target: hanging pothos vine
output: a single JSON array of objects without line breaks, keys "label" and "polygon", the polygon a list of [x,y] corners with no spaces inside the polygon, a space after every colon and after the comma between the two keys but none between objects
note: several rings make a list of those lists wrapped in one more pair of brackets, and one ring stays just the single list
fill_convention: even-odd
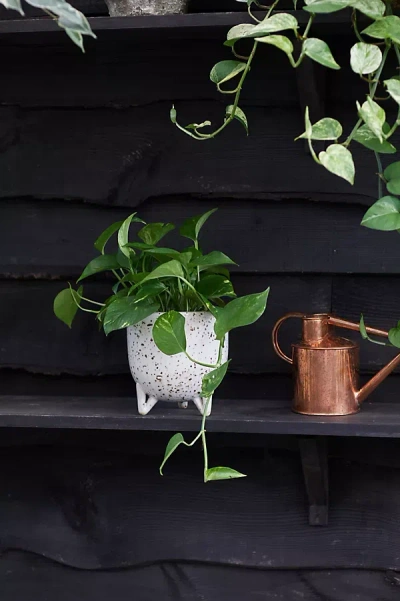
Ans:
[{"label": "hanging pothos vine", "polygon": [[[50,17],[54,19],[58,26],[63,29],[73,42],[84,52],[83,36],[90,36],[96,38],[85,15],[67,2],[66,0],[25,0],[26,4],[30,5],[41,10]],[[6,8],[17,11],[23,16],[25,16],[23,2],[20,0],[0,0],[0,4]]]},{"label": "hanging pothos vine", "polygon": [[[299,137],[307,140],[314,161],[332,173],[353,184],[355,177],[355,168],[350,144],[357,142],[373,152],[377,163],[378,187],[378,199],[363,216],[362,225],[372,229],[387,231],[400,231],[400,161],[393,162],[384,170],[382,166],[381,155],[397,153],[392,138],[400,124],[400,17],[393,14],[393,10],[400,7],[399,0],[304,0],[303,10],[309,14],[304,30],[300,31],[299,23],[293,12],[277,12],[281,0],[276,0],[269,6],[264,6],[257,0],[236,0],[247,3],[248,12],[254,22],[235,26],[228,32],[225,45],[231,48],[235,59],[218,62],[211,70],[210,77],[220,93],[233,96],[233,102],[227,106],[223,123],[210,132],[211,122],[194,123],[184,127],[178,123],[175,107],[171,108],[171,121],[182,131],[196,140],[203,141],[216,137],[236,118],[248,132],[248,120],[240,104],[241,92],[260,44],[272,45],[284,52],[293,68],[297,68],[306,57],[328,68],[340,69],[327,43],[320,39],[312,36],[312,25],[316,15],[333,13],[342,10],[349,12],[356,41],[350,51],[350,67],[368,86],[365,98],[356,103],[355,125],[347,135],[343,136],[343,127],[338,120],[326,117],[313,124],[310,120],[308,107],[305,112],[305,131]],[[396,57],[396,71],[383,77],[384,69],[390,54]],[[395,346],[400,347],[400,323],[390,331],[389,340]],[[389,124],[386,115],[386,105],[390,102],[397,106],[397,115],[395,120]],[[250,50],[245,57],[237,51],[237,45],[246,39],[251,45]],[[317,154],[313,145],[314,141],[330,142],[326,149]],[[265,11],[262,20],[253,12],[253,8]],[[293,40],[298,42],[299,52],[294,52]],[[361,319],[361,330],[364,337],[368,338]],[[227,83],[237,82],[229,89]]]}]

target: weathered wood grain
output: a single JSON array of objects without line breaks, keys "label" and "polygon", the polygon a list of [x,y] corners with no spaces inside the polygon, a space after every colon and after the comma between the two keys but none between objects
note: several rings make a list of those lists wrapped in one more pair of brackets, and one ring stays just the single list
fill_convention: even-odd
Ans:
[{"label": "weathered wood grain", "polygon": [[266,600],[285,601],[297,597],[308,598],[316,593],[321,601],[328,601],[334,588],[336,601],[345,601],[356,591],[364,601],[398,601],[398,575],[391,573],[355,570],[285,571],[255,569],[230,566],[219,566],[170,562],[122,570],[105,572],[79,571],[53,563],[43,558],[19,551],[4,554],[0,563],[0,584],[2,588],[4,601],[13,601],[16,597],[33,601],[42,601],[45,590],[51,598],[56,598],[60,601],[70,601],[75,598],[88,599],[92,596],[99,601],[107,601],[113,595],[121,601],[128,601],[134,595],[138,601],[150,601],[149,594],[158,597],[162,596],[163,601],[176,601],[177,597],[185,600],[194,595],[202,596],[209,601],[230,601],[245,597],[247,601],[258,601],[261,596]]},{"label": "weathered wood grain", "polygon": [[[84,375],[128,373],[126,353],[126,332],[115,332],[107,338],[100,332],[92,315],[79,314],[71,331],[52,315],[53,298],[66,283],[28,281],[24,282],[2,281],[1,285],[0,306],[0,328],[1,334],[0,357],[0,368],[26,369],[35,372],[51,374],[68,373]],[[286,366],[274,353],[270,339],[273,324],[285,312],[295,309],[302,311],[318,312],[330,310],[331,282],[330,277],[296,276],[269,276],[249,277],[237,275],[234,280],[238,294],[249,294],[272,287],[267,311],[261,320],[252,326],[232,332],[231,341],[232,371],[244,373],[271,372],[287,372]],[[88,285],[86,292],[91,298],[102,298],[110,292],[111,284],[98,284]],[[295,323],[282,331],[282,345],[289,345],[299,330],[299,325]]]},{"label": "weathered wood grain", "polygon": [[[176,29],[175,37],[170,29],[152,31],[146,18],[147,27],[142,30],[121,30],[99,31],[97,41],[85,40],[87,50],[84,56],[69,41],[67,37],[58,33],[48,34],[60,40],[59,45],[54,42],[44,46],[39,34],[19,34],[18,42],[11,44],[3,44],[2,51],[4,58],[0,67],[0,74],[4,82],[4,104],[14,104],[19,106],[66,107],[100,107],[105,106],[124,107],[144,105],[164,100],[168,102],[168,111],[173,101],[216,100],[222,103],[226,100],[217,92],[216,87],[209,79],[210,70],[217,61],[232,58],[231,50],[223,46],[227,29],[242,19],[234,18],[232,24],[215,29],[208,27],[215,21],[211,14],[206,18],[206,25],[196,31],[196,15],[189,18],[194,26]],[[256,105],[297,107],[295,74],[283,53],[273,48],[261,49],[243,93],[244,104],[250,100]],[[268,85],[259,86],[259,81],[265,79],[265,60],[273,66],[268,75]],[[160,40],[163,36],[162,45],[162,57],[159,49]],[[22,72],[25,84],[20,81]],[[35,35],[40,38],[35,44]],[[28,44],[30,52],[25,51]]]},{"label": "weathered wood grain", "polygon": [[[153,105],[124,110],[101,109],[91,110],[24,110],[14,119],[15,139],[20,142],[11,144],[0,155],[1,198],[31,197],[50,200],[56,198],[84,201],[110,206],[136,207],[148,198],[172,195],[226,198],[295,199],[323,200],[369,204],[376,198],[376,180],[373,154],[360,147],[354,149],[359,172],[354,187],[325,171],[306,155],[302,143],[293,140],[303,130],[302,117],[298,111],[288,111],[277,108],[266,110],[248,106],[248,117],[253,125],[251,137],[246,138],[239,123],[232,125],[225,134],[213,141],[205,143],[196,142],[178,131],[169,121],[169,102],[160,102]],[[213,102],[179,103],[180,117],[183,123],[199,118],[210,118],[218,124],[222,116],[221,107]],[[1,119],[10,119],[8,112]]]},{"label": "weathered wood grain", "polygon": [[[219,249],[239,263],[236,270],[242,273],[370,273],[380,274],[400,273],[400,241],[397,233],[383,233],[359,227],[365,209],[359,206],[344,206],[340,204],[285,200],[281,203],[251,200],[219,199],[212,200],[181,197],[162,197],[150,199],[137,207],[138,214],[147,221],[170,221],[179,225],[186,218],[216,207],[220,208],[202,231],[201,242],[204,252]],[[83,203],[5,200],[0,202],[0,221],[2,228],[0,239],[0,275],[4,277],[44,279],[62,277],[77,278],[85,266],[96,254],[93,243],[101,231],[113,222],[125,218],[131,211],[127,208],[102,208]],[[167,246],[184,243],[175,232],[164,239]],[[382,247],[386,249],[384,254],[371,250]]]},{"label": "weathered wood grain", "polygon": [[369,467],[340,460],[331,461],[331,522],[329,528],[309,528],[305,513],[306,497],[297,455],[270,451],[265,460],[259,450],[215,450],[212,461],[227,462],[247,473],[248,477],[235,483],[227,482],[205,487],[201,480],[201,455],[177,454],[162,479],[158,474],[156,457],[147,458],[136,452],[133,437],[131,454],[91,450],[86,448],[68,449],[49,447],[18,449],[3,455],[1,470],[4,484],[0,496],[1,550],[21,549],[39,554],[66,565],[87,569],[106,569],[139,565],[147,562],[183,560],[272,569],[346,568],[351,569],[398,569],[399,510],[398,505],[399,485],[398,469]]}]

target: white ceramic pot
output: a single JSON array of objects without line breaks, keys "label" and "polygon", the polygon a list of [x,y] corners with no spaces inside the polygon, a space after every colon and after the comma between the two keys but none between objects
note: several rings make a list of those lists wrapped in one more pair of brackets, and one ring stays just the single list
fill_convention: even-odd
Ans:
[{"label": "white ceramic pot", "polygon": [[[136,383],[138,410],[140,414],[145,415],[150,411],[159,400],[178,402],[180,406],[187,406],[187,401],[193,401],[202,414],[207,402],[200,397],[203,376],[212,370],[198,365],[191,361],[182,353],[171,356],[166,355],[160,351],[153,341],[152,330],[154,323],[161,313],[156,313],[135,325],[127,328],[128,357],[132,376]],[[214,327],[215,319],[209,312],[181,312],[185,319],[185,330],[187,342],[187,352],[194,359],[207,364],[215,364],[218,358],[219,342],[215,339]],[[222,358],[224,363],[228,358],[228,335],[225,341]],[[212,398],[209,400],[207,411],[208,416],[211,411]]]},{"label": "white ceramic pot", "polygon": [[159,15],[162,15],[178,13],[184,13],[186,9],[187,0],[105,0],[111,17],[118,16]]}]

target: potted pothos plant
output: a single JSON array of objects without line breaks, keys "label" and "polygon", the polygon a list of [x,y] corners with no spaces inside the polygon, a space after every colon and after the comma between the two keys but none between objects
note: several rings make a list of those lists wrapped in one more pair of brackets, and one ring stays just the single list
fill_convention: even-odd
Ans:
[{"label": "potted pothos plant", "polygon": [[[229,363],[228,354],[228,335],[233,329],[254,323],[265,311],[269,290],[241,297],[236,296],[227,267],[235,262],[221,251],[202,252],[199,242],[200,231],[214,210],[186,220],[178,232],[190,244],[182,251],[160,245],[161,240],[176,227],[169,223],[145,223],[134,213],[124,220],[110,225],[93,244],[98,254],[85,268],[77,281],[78,288],[69,287],[61,291],[54,300],[54,311],[57,317],[71,328],[78,309],[94,315],[106,334],[123,329],[127,330],[129,364],[136,386],[139,412],[145,416],[160,399],[181,403],[194,402],[202,415],[199,433],[191,442],[186,442],[181,433],[175,434],[168,443],[160,472],[171,455],[181,445],[191,447],[201,438],[204,458],[204,481],[238,478],[244,475],[228,467],[209,467],[206,437],[206,419],[211,411],[212,396],[226,375]],[[87,298],[81,282],[92,276],[107,272],[114,281],[108,297],[101,302]],[[112,253],[105,251],[113,236],[117,241],[117,251]],[[133,240],[130,234],[133,223],[138,229]]]},{"label": "potted pothos plant", "polygon": [[[348,56],[351,70],[366,83],[366,95],[355,104],[354,126],[345,134],[341,123],[336,119],[326,117],[315,123],[311,123],[308,107],[305,112],[305,131],[297,137],[306,139],[314,162],[353,185],[356,169],[351,149],[353,144],[360,144],[374,153],[377,167],[377,201],[368,209],[362,221],[363,226],[373,229],[400,232],[400,161],[396,160],[384,168],[381,155],[394,155],[398,152],[393,142],[393,136],[400,125],[400,18],[395,12],[400,6],[400,0],[304,0],[303,10],[309,15],[305,27],[301,28],[295,15],[290,12],[279,12],[280,0],[274,0],[268,8],[256,0],[236,0],[245,3],[253,23],[240,24],[228,30],[225,45],[232,49],[233,59],[218,62],[211,70],[210,78],[220,92],[234,98],[227,106],[222,124],[210,130],[212,124],[208,121],[183,126],[178,122],[176,108],[172,107],[170,115],[171,121],[184,133],[199,141],[209,140],[222,133],[234,119],[238,120],[249,134],[249,125],[246,114],[240,106],[241,93],[253,61],[260,46],[273,46],[285,53],[291,66],[296,69],[304,60],[312,60],[328,68],[337,70],[341,68],[335,59],[329,45],[323,40],[312,36],[313,20],[320,15],[346,10],[354,33],[354,43]],[[390,344],[400,348],[400,323],[389,332]],[[317,153],[314,147],[315,140],[329,143],[325,150]],[[396,117],[391,120],[387,118],[387,108],[391,106],[395,108]],[[392,55],[395,59],[396,68],[388,72],[388,59]],[[361,318],[360,326],[363,337],[369,339]],[[262,16],[254,14],[254,8],[265,12]],[[297,9],[297,0],[292,5]]]}]

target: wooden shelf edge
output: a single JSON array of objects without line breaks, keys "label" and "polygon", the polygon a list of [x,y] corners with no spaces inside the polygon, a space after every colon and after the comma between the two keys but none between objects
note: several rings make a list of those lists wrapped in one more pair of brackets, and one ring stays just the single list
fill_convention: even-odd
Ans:
[{"label": "wooden shelf edge", "polygon": [[[95,32],[107,31],[148,30],[189,28],[187,29],[230,27],[244,22],[249,23],[253,22],[246,13],[238,12],[230,13],[195,13],[161,16],[108,17],[109,16],[89,17],[88,21]],[[31,18],[0,21],[0,35],[32,33],[64,33],[53,19],[44,17],[42,18]],[[348,14],[341,12],[328,15],[319,15],[315,23],[315,27],[329,25],[341,25],[350,23]],[[305,24],[308,20],[308,13],[301,10],[294,11],[278,11],[294,15],[298,20],[300,24]]]},{"label": "wooden shelf edge", "polygon": [[[146,417],[138,415],[135,398],[38,396],[22,396],[8,395],[0,397],[0,428],[90,429],[105,430],[181,431],[197,431],[200,423],[200,414],[193,408],[183,410],[174,405],[160,404]],[[400,407],[393,403],[367,403],[356,416],[336,417],[301,416],[291,412],[289,401],[255,400],[233,400],[216,398],[211,416],[207,422],[207,430],[212,432],[319,436],[333,436],[382,437],[395,438],[400,437]]]}]

